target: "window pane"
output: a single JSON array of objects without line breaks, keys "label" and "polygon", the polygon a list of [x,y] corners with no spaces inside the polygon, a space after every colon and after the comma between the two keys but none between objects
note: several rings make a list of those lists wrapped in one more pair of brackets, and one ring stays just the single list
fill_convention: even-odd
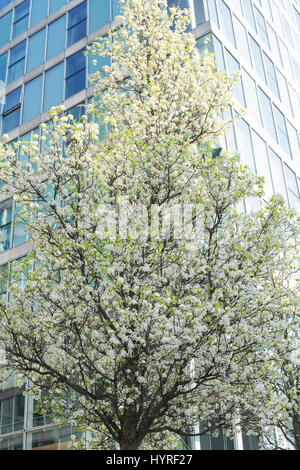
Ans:
[{"label": "window pane", "polygon": [[15,222],[16,224],[13,231],[13,246],[17,246],[28,241],[31,237],[30,234],[25,231],[25,224],[19,219],[18,221],[18,214],[20,213],[21,207],[19,204],[16,204],[15,215]]},{"label": "window pane", "polygon": [[86,34],[86,28],[87,24],[86,20],[87,12],[87,6],[86,1],[69,12],[68,21],[68,47],[84,37]]},{"label": "window pane", "polygon": [[28,0],[26,0],[23,2],[15,8],[15,14],[14,21],[16,21],[20,19],[29,14],[30,1]]},{"label": "window pane", "polygon": [[276,71],[279,88],[280,95],[280,99],[283,105],[287,107],[292,115],[293,115],[293,110],[288,89],[287,82],[285,78],[278,69]]},{"label": "window pane", "polygon": [[25,84],[24,98],[23,113],[23,123],[26,122],[41,113],[41,105],[43,76],[40,75],[33,80]]},{"label": "window pane", "polygon": [[48,32],[47,55],[47,60],[53,57],[62,51],[65,47],[66,25],[66,17],[65,15],[60,18],[54,22],[49,25]]},{"label": "window pane", "polygon": [[52,13],[60,8],[67,3],[68,0],[50,0],[50,7],[49,14],[53,14]]},{"label": "window pane", "polygon": [[263,140],[257,133],[253,131],[252,135],[253,139],[253,144],[255,151],[255,160],[257,173],[259,176],[263,176],[265,180],[264,185],[264,189],[267,196],[273,196],[273,189],[269,164],[268,160],[267,149],[266,143]]},{"label": "window pane", "polygon": [[48,0],[32,0],[31,21],[31,26],[32,26],[36,24],[40,21],[47,16],[48,10]]},{"label": "window pane", "polygon": [[253,151],[250,133],[250,128],[248,124],[242,119],[236,119],[236,123],[235,128],[236,126],[237,144],[238,150],[241,155],[241,161],[246,165],[253,171],[255,172],[255,167],[254,160]]},{"label": "window pane", "polygon": [[26,41],[23,41],[23,42],[19,44],[10,51],[10,63],[8,73],[8,83],[12,82],[23,75],[24,73],[25,58],[26,46]]},{"label": "window pane", "polygon": [[223,1],[224,0],[219,0],[218,3],[220,19],[220,27],[224,32],[226,36],[233,45],[235,45],[235,41],[232,22],[230,9],[227,6]]},{"label": "window pane", "polygon": [[[10,200],[0,204],[0,252],[6,251],[6,250],[10,248],[10,241],[12,217],[12,201]],[[3,415],[2,414],[2,419],[3,419]],[[2,431],[3,433],[3,428]]]},{"label": "window pane", "polygon": [[8,42],[9,42],[10,38],[12,19],[12,11],[9,12],[9,13],[4,16],[0,18],[0,29],[1,33],[0,38],[0,47],[1,47]]},{"label": "window pane", "polygon": [[203,0],[198,0],[194,2],[195,15],[196,25],[200,24],[206,20],[205,15],[204,3]]},{"label": "window pane", "polygon": [[73,95],[85,88],[85,77],[86,73],[85,70],[83,70],[77,73],[78,74],[73,75],[66,80],[66,98],[68,98]]},{"label": "window pane", "polygon": [[117,16],[121,14],[120,6],[119,1],[120,0],[112,0],[112,15],[113,19]]},{"label": "window pane", "polygon": [[271,26],[267,23],[267,29],[269,40],[270,45],[270,49],[273,53],[277,59],[280,65],[281,64],[282,65],[281,55],[280,53],[278,41],[277,36],[275,32]]},{"label": "window pane", "polygon": [[221,70],[225,69],[225,65],[223,53],[223,50],[221,42],[213,35],[212,37],[213,39],[213,46],[215,57],[216,65],[219,70]]},{"label": "window pane", "polygon": [[284,43],[279,39],[279,44],[282,60],[284,69],[289,75],[289,77],[293,79],[293,74],[290,59],[288,50]]},{"label": "window pane", "polygon": [[75,54],[71,56],[67,59],[66,72],[66,77],[68,77],[79,71],[84,68],[85,68],[86,60],[82,49]]},{"label": "window pane", "polygon": [[254,67],[254,68],[256,72],[265,83],[266,79],[263,64],[261,53],[261,50],[259,46],[255,40],[253,39],[251,35],[249,35],[250,48],[251,50]]},{"label": "window pane", "polygon": [[252,115],[255,118],[259,121],[259,124],[262,124],[261,116],[258,99],[257,94],[256,86],[255,82],[249,74],[243,69],[242,72],[243,82],[246,102],[246,106],[248,110]]},{"label": "window pane", "polygon": [[87,7],[86,2],[85,2],[72,9],[69,13],[68,24],[68,28],[70,28],[85,19],[87,14],[86,7]]},{"label": "window pane", "polygon": [[16,37],[27,29],[28,26],[29,12],[30,3],[29,0],[25,0],[25,1],[15,8],[15,12],[13,30],[13,38]]},{"label": "window pane", "polygon": [[[64,62],[62,62],[57,65],[46,72],[45,77],[45,83],[44,104],[43,109],[44,111],[48,110],[53,106],[57,105],[63,101],[63,92],[64,70]],[[57,84],[54,88],[53,83]]]},{"label": "window pane", "polygon": [[110,22],[110,4],[109,0],[90,0],[89,5],[89,33],[92,33],[99,29],[105,25]]},{"label": "window pane", "polygon": [[272,111],[271,102],[270,100],[264,92],[258,87],[258,91],[260,103],[260,108],[262,112],[263,124],[265,128],[273,138],[276,142],[277,140],[274,121]]},{"label": "window pane", "polygon": [[250,64],[251,64],[251,60],[249,48],[247,39],[247,35],[245,27],[242,24],[236,17],[237,16],[233,15],[233,19],[234,29],[236,40],[237,48],[248,62]]},{"label": "window pane", "polygon": [[288,136],[287,134],[287,130],[284,116],[283,115],[275,105],[274,107],[274,114],[277,132],[279,143],[279,144],[290,157],[291,157],[291,155]]},{"label": "window pane", "polygon": [[46,28],[43,29],[29,38],[29,41],[27,57],[27,73],[43,63],[44,59],[45,52],[44,48],[46,37]]},{"label": "window pane", "polygon": [[244,15],[246,19],[253,29],[256,30],[256,28],[253,10],[252,1],[253,0],[243,0],[242,3],[243,8],[244,12]]},{"label": "window pane", "polygon": [[300,163],[300,153],[299,140],[297,131],[293,125],[287,120],[286,122],[287,126],[287,128],[291,150],[291,155],[293,160],[299,163]]},{"label": "window pane", "polygon": [[269,42],[267,32],[266,25],[264,17],[255,6],[254,11],[255,9],[256,23],[257,23],[258,33],[260,37],[267,46],[268,48],[269,46]]},{"label": "window pane", "polygon": [[214,0],[212,0],[208,2],[207,1],[207,5],[209,14],[209,19],[215,23],[215,24],[219,26],[218,16],[216,6],[216,1]]},{"label": "window pane", "polygon": [[290,206],[296,210],[299,215],[300,212],[300,201],[297,180],[296,176],[292,170],[284,164],[286,180],[290,205]]},{"label": "window pane", "polygon": [[81,39],[86,36],[86,32],[87,24],[86,20],[85,20],[68,30],[68,47],[75,43]]},{"label": "window pane", "polygon": [[270,154],[270,161],[272,177],[274,190],[275,194],[281,194],[287,202],[287,195],[285,182],[283,172],[281,159],[278,156],[272,149],[268,149],[270,150],[269,156]]},{"label": "window pane", "polygon": [[265,53],[263,53],[264,62],[267,80],[267,83],[269,87],[279,100],[279,93],[276,76],[275,72],[275,68],[273,63]]},{"label": "window pane", "polygon": [[6,112],[20,104],[21,95],[22,87],[19,87],[10,93],[6,95],[5,103],[3,112],[5,113]]},{"label": "window pane", "polygon": [[[6,53],[0,56],[0,90],[5,86],[6,72],[7,67],[7,63],[8,53]],[[1,106],[1,102],[0,104]]]},{"label": "window pane", "polygon": [[19,126],[20,122],[20,106],[19,108],[5,116],[3,116],[3,120],[2,133],[7,133]]},{"label": "window pane", "polygon": [[206,53],[208,52],[210,53],[214,53],[212,41],[212,36],[211,34],[207,34],[207,35],[200,37],[196,42],[196,47],[199,52],[200,56],[202,56]]},{"label": "window pane", "polygon": [[[239,64],[237,61],[229,52],[225,47],[225,58],[227,66],[227,70],[231,73],[239,72],[240,68]],[[233,92],[235,97],[244,108],[245,106],[245,102],[242,83],[242,77],[240,77],[238,84],[234,89]]]}]

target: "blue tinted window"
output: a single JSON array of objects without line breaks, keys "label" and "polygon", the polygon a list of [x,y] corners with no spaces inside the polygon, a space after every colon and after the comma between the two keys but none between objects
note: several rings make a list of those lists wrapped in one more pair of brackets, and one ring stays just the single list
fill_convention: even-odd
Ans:
[{"label": "blue tinted window", "polygon": [[45,49],[46,31],[46,27],[29,38],[29,43],[27,57],[27,72],[33,69],[41,64],[44,60]]},{"label": "blue tinted window", "polygon": [[20,122],[20,111],[21,95],[22,87],[17,88],[17,89],[6,95],[5,103],[3,111],[3,124],[2,133],[7,133],[18,126]]},{"label": "blue tinted window", "polygon": [[52,13],[60,8],[67,3],[68,0],[50,0],[50,9],[49,14],[53,14]]},{"label": "blue tinted window", "polygon": [[28,121],[38,115],[41,111],[41,105],[42,89],[43,77],[44,76],[40,75],[33,80],[25,84],[24,96],[23,113],[23,123]]},{"label": "blue tinted window", "polygon": [[6,53],[1,56],[0,57],[0,90],[4,87],[6,75],[7,61],[8,53]]},{"label": "blue tinted window", "polygon": [[91,33],[99,29],[105,25],[110,22],[110,0],[90,0],[89,5],[89,32]]},{"label": "blue tinted window", "polygon": [[203,0],[199,0],[195,2],[194,3],[195,15],[196,25],[200,24],[205,21],[205,13],[204,4]]},{"label": "blue tinted window", "polygon": [[20,122],[20,107],[3,117],[2,134],[9,133],[9,132],[19,126]]},{"label": "blue tinted window", "polygon": [[0,205],[0,252],[2,252],[10,248],[11,231],[12,223],[12,201],[10,200],[5,202]]},{"label": "blue tinted window", "polygon": [[0,32],[1,30],[0,39],[0,48],[10,40],[11,27],[12,19],[12,11],[10,11],[10,12],[1,18],[0,19]]},{"label": "blue tinted window", "polygon": [[[62,62],[57,65],[46,72],[45,77],[45,82],[44,103],[43,110],[45,111],[49,110],[53,106],[57,105],[63,101],[63,94],[64,72],[64,62]],[[54,82],[57,86],[52,86]]]},{"label": "blue tinted window", "polygon": [[8,83],[12,82],[24,74],[25,57],[26,49],[26,41],[23,41],[23,42],[19,44],[10,51],[10,57],[8,75]]},{"label": "blue tinted window", "polygon": [[21,87],[20,87],[6,95],[5,103],[4,108],[4,113],[10,110],[20,104],[21,94]]},{"label": "blue tinted window", "polygon": [[85,88],[86,83],[86,58],[83,54],[82,50],[67,59],[66,74],[66,98],[67,98],[75,94],[81,90]]},{"label": "blue tinted window", "polygon": [[66,20],[66,15],[60,18],[54,22],[49,25],[48,32],[47,55],[47,60],[61,52],[65,47]]},{"label": "blue tinted window", "polygon": [[[88,66],[88,73],[91,74],[96,73],[94,72],[99,71],[101,72],[104,66],[106,65],[110,65],[110,57],[106,56],[97,56],[89,55]],[[97,60],[97,65],[94,65],[93,61],[96,60]],[[102,73],[104,77],[104,73],[102,71]]]},{"label": "blue tinted window", "polygon": [[114,18],[119,15],[121,14],[121,12],[119,0],[112,0],[112,17]]},{"label": "blue tinted window", "polygon": [[25,0],[24,2],[19,5],[15,8],[15,12],[13,28],[13,38],[17,36],[26,30],[28,26],[29,10],[30,5],[30,1],[29,0]]},{"label": "blue tinted window", "polygon": [[20,218],[20,211],[22,210],[22,206],[20,204],[16,204],[15,213],[15,218],[16,224],[13,231],[13,246],[17,246],[28,241],[31,237],[31,235],[25,231],[25,225]]},{"label": "blue tinted window", "polygon": [[48,0],[32,0],[31,22],[31,26],[32,26],[36,24],[40,21],[47,16],[48,10]]},{"label": "blue tinted window", "polygon": [[87,19],[87,5],[85,1],[69,12],[68,21],[68,47],[84,37],[86,35]]}]

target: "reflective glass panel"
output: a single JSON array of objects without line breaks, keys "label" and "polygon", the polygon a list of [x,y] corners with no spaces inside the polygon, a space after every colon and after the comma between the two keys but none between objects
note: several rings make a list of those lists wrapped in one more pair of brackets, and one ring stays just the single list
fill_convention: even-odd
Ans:
[{"label": "reflective glass panel", "polygon": [[50,0],[50,5],[49,14],[51,14],[55,11],[59,9],[66,4],[68,0]]},{"label": "reflective glass panel", "polygon": [[89,33],[94,32],[110,22],[110,0],[90,0],[89,5]]},{"label": "reflective glass panel", "polygon": [[1,47],[8,42],[9,42],[10,38],[11,31],[12,17],[12,11],[11,11],[4,16],[0,18],[0,29],[1,33],[0,38],[0,47]]},{"label": "reflective glass panel", "polygon": [[44,76],[40,75],[33,80],[25,84],[24,94],[23,115],[22,121],[24,123],[38,115],[41,111],[42,88],[43,82],[43,77]]},{"label": "reflective glass panel", "polygon": [[[43,112],[47,110],[63,101],[63,92],[64,70],[64,62],[62,62],[57,65],[46,72],[45,77],[44,100]],[[53,83],[57,84],[54,88]]]},{"label": "reflective glass panel", "polygon": [[27,57],[27,73],[43,63],[44,59],[45,52],[46,30],[46,28],[44,28],[29,38],[28,50]]},{"label": "reflective glass panel", "polygon": [[47,60],[53,57],[61,52],[65,48],[66,26],[66,16],[64,15],[57,20],[50,24],[48,28],[47,54]]},{"label": "reflective glass panel", "polygon": [[36,24],[40,21],[47,16],[48,10],[48,0],[32,0],[31,17],[31,26],[32,26]]}]

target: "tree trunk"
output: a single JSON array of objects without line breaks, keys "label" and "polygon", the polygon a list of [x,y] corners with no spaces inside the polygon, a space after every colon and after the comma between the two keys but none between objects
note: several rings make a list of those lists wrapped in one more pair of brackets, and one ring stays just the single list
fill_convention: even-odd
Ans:
[{"label": "tree trunk", "polygon": [[295,446],[295,450],[300,450],[300,415],[299,417],[297,413],[296,417],[295,415],[293,421],[294,434]]}]

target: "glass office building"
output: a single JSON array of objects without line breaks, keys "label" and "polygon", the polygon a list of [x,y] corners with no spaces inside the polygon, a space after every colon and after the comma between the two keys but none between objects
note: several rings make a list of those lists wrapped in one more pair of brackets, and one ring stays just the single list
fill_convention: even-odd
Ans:
[{"label": "glass office building", "polygon": [[[207,51],[214,52],[218,67],[232,72],[239,71],[241,79],[235,91],[235,104],[228,113],[228,121],[243,107],[248,111],[243,118],[236,120],[220,143],[223,148],[240,151],[242,160],[258,175],[264,176],[266,193],[270,195],[280,192],[288,205],[300,213],[300,150],[299,146],[300,116],[300,58],[296,48],[300,41],[300,0],[180,0],[181,7],[191,7],[191,28],[197,40],[197,47],[200,53]],[[97,36],[105,35],[119,12],[118,0],[0,0],[0,134],[8,134],[11,141],[16,139],[27,140],[34,134],[39,133],[39,125],[47,120],[47,111],[53,106],[62,104],[78,119],[84,111],[82,105],[93,101],[93,88],[88,81],[88,74],[96,70],[93,62],[82,54],[85,49]],[[33,398],[23,396],[23,389],[16,387],[15,380],[8,372],[0,380],[0,449],[67,449],[74,431],[70,426],[58,424],[49,416],[42,416],[36,411]],[[13,200],[6,200],[0,195],[0,269],[23,257],[33,246],[21,223],[14,225],[14,215],[18,209]],[[231,441],[220,432],[218,437],[204,436],[188,444],[197,449],[255,449],[256,439],[238,435]],[[245,201],[245,210],[249,210],[254,201]],[[0,285],[0,295],[6,295],[5,286]],[[179,0],[169,0],[169,4],[177,4]],[[105,129],[100,127],[101,136],[105,134]],[[104,59],[98,66],[106,64]]]}]

